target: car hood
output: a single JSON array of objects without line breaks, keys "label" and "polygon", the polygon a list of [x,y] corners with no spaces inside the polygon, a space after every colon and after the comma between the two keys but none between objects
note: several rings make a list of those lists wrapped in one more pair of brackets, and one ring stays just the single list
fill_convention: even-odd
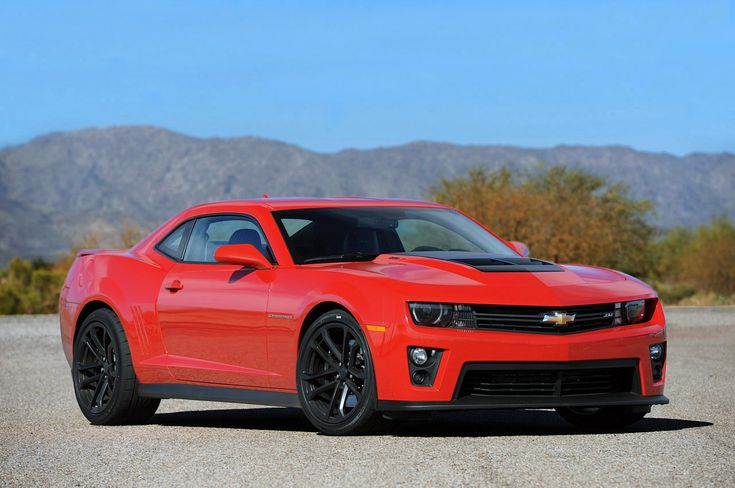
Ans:
[{"label": "car hood", "polygon": [[465,253],[423,253],[422,255],[408,254],[390,254],[382,255],[369,262],[342,263],[338,265],[342,270],[363,273],[378,274],[388,278],[408,295],[415,294],[417,300],[431,300],[473,303],[495,303],[527,305],[566,305],[613,302],[655,296],[654,290],[644,283],[623,273],[603,268],[579,265],[558,265],[543,261],[525,258],[511,258]]}]

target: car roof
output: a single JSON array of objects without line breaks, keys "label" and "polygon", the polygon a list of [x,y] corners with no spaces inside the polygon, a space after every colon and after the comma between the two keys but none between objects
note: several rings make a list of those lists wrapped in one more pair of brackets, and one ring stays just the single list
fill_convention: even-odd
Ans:
[{"label": "car roof", "polygon": [[223,201],[206,203],[191,208],[188,210],[200,212],[220,209],[225,206],[229,208],[258,206],[270,210],[281,210],[305,208],[361,207],[387,207],[394,206],[447,208],[437,203],[406,199],[390,199],[363,197],[338,196],[336,197],[320,198],[286,197],[271,198],[267,197],[256,199]]}]

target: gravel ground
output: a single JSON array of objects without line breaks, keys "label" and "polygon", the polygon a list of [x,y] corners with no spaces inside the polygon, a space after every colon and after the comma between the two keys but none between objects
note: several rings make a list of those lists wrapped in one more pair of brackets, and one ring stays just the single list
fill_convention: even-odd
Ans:
[{"label": "gravel ground", "polygon": [[0,317],[0,485],[122,486],[159,485],[419,485],[530,485],[583,486],[622,485],[735,486],[735,387],[735,308],[681,308],[667,309],[670,326],[667,394],[673,403],[655,408],[651,414],[627,432],[610,434],[576,432],[551,411],[485,412],[441,414],[430,423],[399,426],[389,434],[354,438],[334,438],[317,434],[297,410],[166,400],[148,426],[98,427],[89,425],[77,409],[65,360],[60,345],[56,316]]}]

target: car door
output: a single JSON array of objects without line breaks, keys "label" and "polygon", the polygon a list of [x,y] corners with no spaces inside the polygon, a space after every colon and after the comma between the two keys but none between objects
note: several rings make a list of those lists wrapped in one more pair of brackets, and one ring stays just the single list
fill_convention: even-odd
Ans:
[{"label": "car door", "polygon": [[259,225],[252,217],[241,215],[212,215],[198,218],[193,222],[185,248],[164,280],[158,297],[157,310],[164,345],[169,356],[169,368],[176,379],[191,382],[263,387],[268,386],[266,335],[265,320],[272,270],[257,270],[236,265],[216,263],[213,252],[223,244],[254,244],[272,261],[270,249]]}]

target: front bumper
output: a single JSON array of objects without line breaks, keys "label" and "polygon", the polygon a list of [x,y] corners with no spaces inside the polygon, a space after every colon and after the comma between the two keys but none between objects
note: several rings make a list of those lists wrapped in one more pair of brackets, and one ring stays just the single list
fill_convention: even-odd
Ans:
[{"label": "front bumper", "polygon": [[[666,341],[666,329],[661,307],[650,321],[644,324],[623,326],[565,335],[553,335],[481,330],[435,329],[406,323],[393,327],[381,338],[379,333],[372,333],[371,342],[378,342],[375,364],[379,409],[385,411],[456,410],[506,408],[543,408],[621,405],[642,406],[669,403],[664,395],[665,367],[661,379],[654,382],[648,346]],[[465,366],[476,363],[489,364],[515,363],[572,365],[580,362],[626,360],[635,367],[635,387],[628,391],[611,393],[564,396],[528,396],[460,397],[457,393]],[[432,386],[418,386],[411,383],[407,351],[409,347],[435,348],[442,351],[441,360]]]},{"label": "front bumper", "polygon": [[551,399],[541,398],[519,398],[495,399],[484,401],[477,399],[460,399],[447,402],[428,402],[394,401],[383,400],[378,402],[378,410],[387,412],[394,411],[433,411],[503,409],[542,409],[566,407],[593,407],[616,406],[647,406],[670,403],[665,395],[643,396],[631,393],[621,393],[612,395],[590,395],[584,398]]}]

